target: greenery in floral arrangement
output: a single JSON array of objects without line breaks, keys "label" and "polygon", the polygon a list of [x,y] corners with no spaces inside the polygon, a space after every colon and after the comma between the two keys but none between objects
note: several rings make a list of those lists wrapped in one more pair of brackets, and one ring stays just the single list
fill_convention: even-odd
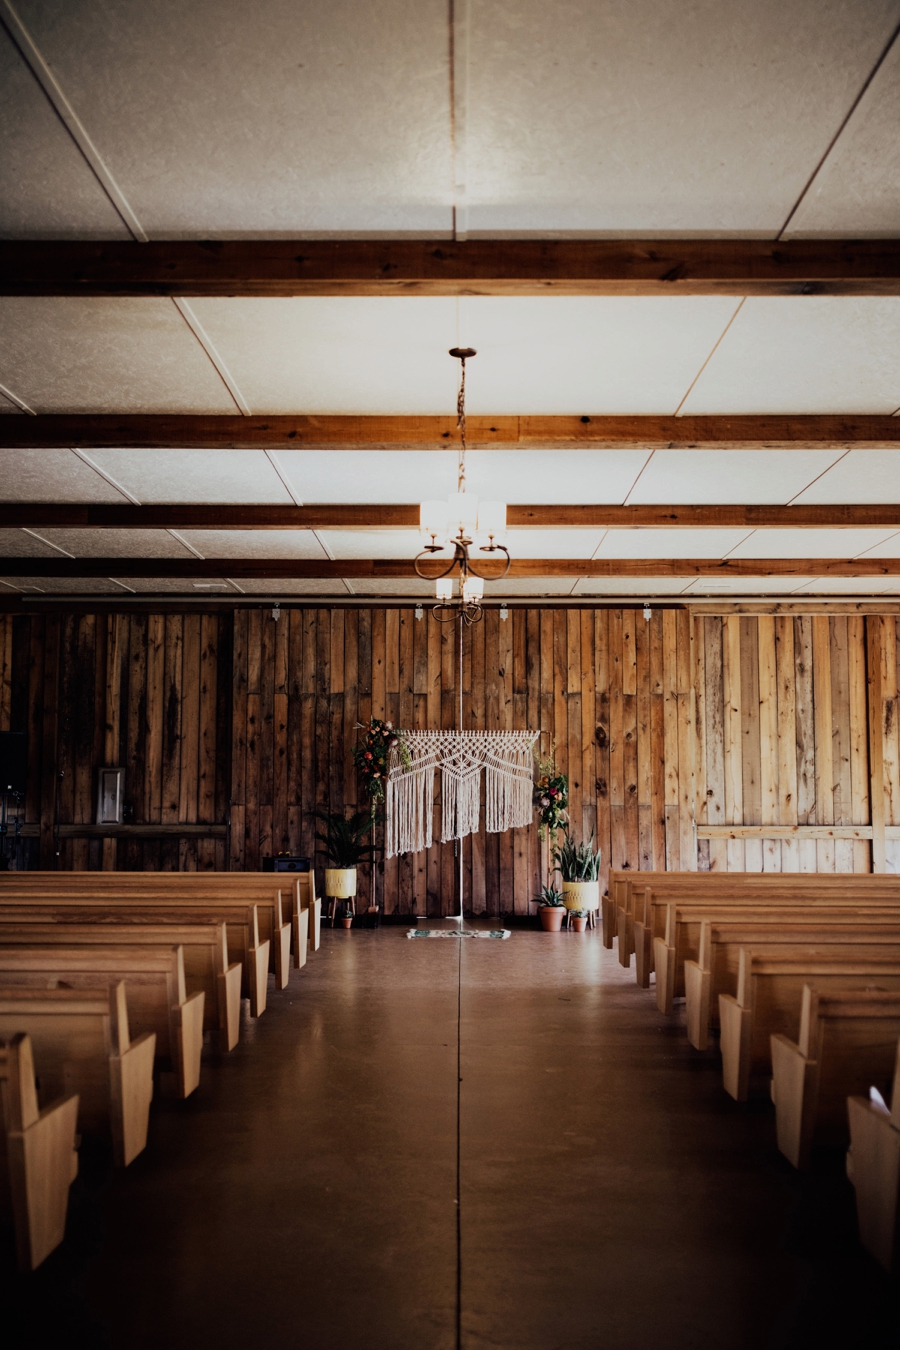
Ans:
[{"label": "greenery in floral arrangement", "polygon": [[569,918],[583,918],[587,916],[588,912],[589,911],[577,909],[579,910],[569,910]]},{"label": "greenery in floral arrangement", "polygon": [[351,752],[361,778],[363,787],[371,798],[373,820],[375,804],[384,800],[386,783],[389,771],[389,757],[392,749],[397,748],[403,767],[408,767],[410,761],[409,752],[401,731],[394,729],[391,722],[372,717],[368,723],[358,723],[356,727],[364,733]]},{"label": "greenery in floral arrangement", "polygon": [[555,908],[563,906],[563,900],[562,893],[558,888],[550,886],[543,886],[540,895],[535,897],[535,903],[540,907]]},{"label": "greenery in floral arrangement", "polygon": [[357,867],[362,862],[370,859],[376,851],[374,844],[363,844],[361,841],[371,828],[375,820],[372,811],[357,812],[348,818],[343,812],[329,812],[319,809],[314,815],[325,824],[325,832],[316,834],[315,839],[325,847],[319,852],[324,852],[331,866],[337,869],[348,869]]},{"label": "greenery in floral arrangement", "polygon": [[555,870],[559,871],[563,881],[577,882],[584,881],[595,881],[599,879],[601,863],[601,849],[593,850],[593,831],[588,843],[574,844],[566,833],[562,843],[554,846],[552,853]]},{"label": "greenery in floral arrangement", "polygon": [[538,774],[533,791],[533,803],[539,813],[538,833],[541,840],[545,839],[549,831],[551,839],[555,839],[557,832],[568,824],[568,802],[569,784],[567,776],[560,773],[555,761],[556,741],[552,741],[547,757],[536,756]]}]

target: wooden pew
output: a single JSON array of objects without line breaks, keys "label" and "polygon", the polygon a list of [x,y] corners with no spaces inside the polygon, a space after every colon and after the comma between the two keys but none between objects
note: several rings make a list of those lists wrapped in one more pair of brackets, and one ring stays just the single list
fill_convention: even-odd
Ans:
[{"label": "wooden pew", "polygon": [[76,989],[114,988],[123,980],[127,985],[129,1021],[139,1033],[155,1033],[157,1057],[171,1063],[180,1097],[187,1097],[199,1083],[202,1044],[204,993],[189,995],[186,991],[182,948],[121,946],[0,948],[0,982],[6,989],[14,987],[46,988],[54,982]]},{"label": "wooden pew", "polygon": [[[23,888],[40,891],[64,885],[68,890],[87,889],[93,892],[146,890],[151,893],[177,891],[179,895],[191,896],[240,898],[263,905],[272,904],[280,894],[285,918],[293,930],[294,965],[299,968],[307,962],[306,933],[314,951],[319,949],[321,905],[315,894],[315,878],[313,872],[292,874],[209,872],[73,872],[50,872],[0,873],[0,897],[11,891]],[[276,963],[277,987],[283,988],[287,982],[279,968],[283,946],[263,922],[262,938],[271,940],[273,959]]]},{"label": "wooden pew", "polygon": [[86,924],[68,922],[66,910],[47,909],[36,915],[32,909],[25,909],[29,922],[21,922],[20,911],[8,911],[0,907],[0,948],[20,946],[102,946],[119,945],[170,948],[180,945],[183,955],[187,994],[204,993],[204,1030],[217,1030],[221,1049],[230,1050],[238,1043],[240,1027],[241,964],[229,963],[225,924],[194,925],[114,924],[109,922]]},{"label": "wooden pew", "polygon": [[704,921],[753,921],[777,923],[817,923],[863,921],[874,922],[892,922],[900,918],[900,903],[889,901],[854,905],[836,894],[824,897],[820,903],[798,894],[790,905],[770,896],[762,895],[753,903],[741,894],[732,903],[722,899],[712,901],[680,904],[673,902],[664,907],[665,934],[653,942],[657,1007],[670,1015],[674,998],[685,995],[685,962],[698,960],[702,925]]},{"label": "wooden pew", "polygon": [[130,1040],[125,982],[110,987],[77,989],[10,987],[0,984],[0,1036],[10,1037],[17,1027],[30,1037],[40,1072],[41,1096],[53,1098],[74,1087],[78,1097],[78,1130],[83,1134],[111,1134],[116,1165],[128,1165],[146,1146],[149,1107],[152,1096],[156,1036],[152,1032]]},{"label": "wooden pew", "polygon": [[236,900],[209,901],[197,896],[177,901],[171,896],[155,897],[139,894],[92,896],[57,891],[25,897],[0,893],[0,910],[25,921],[42,912],[53,912],[60,920],[88,924],[117,923],[184,925],[226,923],[229,962],[237,961],[242,967],[242,994],[249,997],[251,1016],[260,1016],[266,1007],[270,943],[260,939],[258,916],[259,906]]},{"label": "wooden pew", "polygon": [[772,1087],[779,1149],[797,1169],[807,1168],[813,1143],[846,1143],[848,1132],[847,1095],[865,1092],[871,1083],[886,1089],[896,1062],[898,1037],[900,1033],[900,985],[892,989],[823,990],[817,981],[803,988],[798,1041],[779,1033],[771,1037]]},{"label": "wooden pew", "polygon": [[747,1100],[753,1077],[771,1074],[771,1037],[797,1035],[804,986],[813,985],[822,996],[877,988],[900,993],[900,963],[890,959],[855,959],[803,947],[773,955],[758,956],[749,948],[741,948],[737,994],[719,996],[720,1040],[725,1090],[738,1101]]},{"label": "wooden pew", "polygon": [[896,1274],[900,1265],[900,1041],[898,1041],[890,1111],[872,1100],[868,1092],[861,1096],[849,1096],[847,1103],[851,1144],[847,1156],[847,1174],[855,1189],[860,1241],[889,1274]]},{"label": "wooden pew", "polygon": [[31,1039],[21,1031],[0,1044],[0,1087],[10,1196],[15,1230],[18,1268],[23,1272],[34,1270],[64,1239],[69,1189],[78,1171],[78,1156],[74,1146],[79,1096],[72,1093],[39,1110]]},{"label": "wooden pew", "polygon": [[900,912],[890,923],[870,922],[844,910],[835,910],[842,920],[834,923],[830,913],[825,922],[820,914],[801,916],[803,923],[794,916],[788,924],[779,917],[735,921],[730,919],[715,923],[708,920],[701,924],[698,961],[685,961],[685,988],[688,1040],[698,1051],[707,1049],[710,1027],[718,1025],[718,998],[721,993],[734,994],[737,986],[740,948],[751,948],[756,955],[776,955],[785,947],[814,947],[818,950],[839,952],[855,959],[886,958],[900,960]]}]

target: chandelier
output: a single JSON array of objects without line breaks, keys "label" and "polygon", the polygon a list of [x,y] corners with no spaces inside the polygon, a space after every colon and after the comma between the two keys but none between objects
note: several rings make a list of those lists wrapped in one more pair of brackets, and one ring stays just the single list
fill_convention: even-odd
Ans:
[{"label": "chandelier", "polygon": [[[510,570],[510,556],[502,539],[506,533],[507,506],[504,502],[478,500],[477,496],[466,491],[466,432],[465,387],[466,361],[477,354],[473,348],[455,348],[448,353],[460,361],[461,373],[457,402],[457,423],[460,433],[457,492],[446,499],[423,501],[420,506],[420,532],[428,541],[415,559],[415,570],[422,579],[435,580],[437,602],[431,611],[440,622],[454,622],[458,615],[468,626],[483,619],[482,601],[485,577],[476,570],[469,551],[477,546],[482,553],[502,555],[505,559],[505,569],[490,579],[502,579]],[[453,557],[444,571],[437,575],[421,570],[421,561],[450,548],[454,550]]]}]

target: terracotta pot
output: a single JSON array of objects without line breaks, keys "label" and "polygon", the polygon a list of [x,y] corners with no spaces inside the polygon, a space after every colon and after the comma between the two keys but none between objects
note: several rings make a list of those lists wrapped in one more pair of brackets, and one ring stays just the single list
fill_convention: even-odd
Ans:
[{"label": "terracotta pot", "polygon": [[572,910],[595,910],[600,908],[600,881],[567,881],[563,880],[562,884],[563,902],[566,908]]},{"label": "terracotta pot", "polygon": [[349,899],[355,897],[357,893],[357,868],[344,869],[326,868],[325,875],[325,892],[327,897],[333,897],[341,899]]},{"label": "terracotta pot", "polygon": [[561,906],[549,907],[551,906],[543,906],[538,910],[543,931],[560,931],[562,926],[562,922],[565,912],[565,908]]},{"label": "terracotta pot", "polygon": [[350,929],[352,924],[352,917],[342,917],[340,920],[341,925],[346,929]]},{"label": "terracotta pot", "polygon": [[584,932],[588,921],[586,916],[572,916],[570,920],[571,925],[576,932]]}]

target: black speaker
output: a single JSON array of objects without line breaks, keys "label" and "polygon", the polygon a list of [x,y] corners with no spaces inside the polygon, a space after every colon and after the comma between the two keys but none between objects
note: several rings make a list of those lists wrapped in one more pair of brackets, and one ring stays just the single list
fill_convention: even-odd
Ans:
[{"label": "black speaker", "polygon": [[289,872],[310,872],[310,860],[306,857],[283,855],[277,855],[273,857],[263,857],[262,862],[262,870],[266,872],[274,872],[278,873]]},{"label": "black speaker", "polygon": [[26,789],[27,757],[26,736],[25,732],[0,733],[0,795],[10,793],[24,796]]}]

